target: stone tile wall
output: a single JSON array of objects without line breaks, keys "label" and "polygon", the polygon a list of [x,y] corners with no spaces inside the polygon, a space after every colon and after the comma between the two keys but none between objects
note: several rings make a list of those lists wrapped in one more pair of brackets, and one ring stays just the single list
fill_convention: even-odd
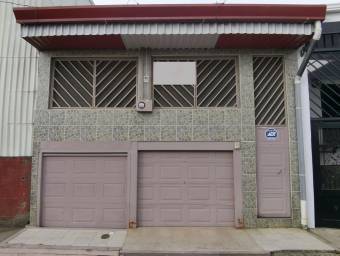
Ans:
[{"label": "stone tile wall", "polygon": [[[79,56],[98,57],[102,56],[133,55],[133,52],[118,52],[104,51],[90,52],[86,51],[72,52],[53,52],[41,53],[39,64],[39,81],[33,131],[33,155],[31,205],[31,225],[37,225],[37,191],[39,184],[38,175],[39,149],[41,141],[159,141],[236,141],[241,142],[241,160],[244,222],[246,227],[296,227],[300,225],[300,208],[296,134],[295,123],[294,78],[297,66],[295,51],[251,51],[247,50],[221,51],[192,51],[191,54],[200,56],[204,54],[215,55],[238,55],[239,69],[239,97],[240,105],[236,108],[156,109],[151,113],[139,113],[132,109],[48,109],[51,58],[55,56],[67,56],[72,57]],[[287,117],[290,134],[290,165],[292,192],[292,218],[262,218],[257,218],[256,170],[256,148],[252,59],[252,55],[277,54],[285,55],[287,108]]]}]

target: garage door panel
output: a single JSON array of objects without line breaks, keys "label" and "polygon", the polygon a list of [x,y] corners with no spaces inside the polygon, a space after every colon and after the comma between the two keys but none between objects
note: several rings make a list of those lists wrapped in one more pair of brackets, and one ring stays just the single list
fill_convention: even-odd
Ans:
[{"label": "garage door panel", "polygon": [[91,208],[74,208],[76,209],[72,209],[72,222],[94,222],[95,220],[95,216],[96,212],[95,209]]},{"label": "garage door panel", "polygon": [[230,223],[232,226],[234,223],[234,209],[232,208],[220,208],[216,209],[216,216],[218,221],[222,223]]},{"label": "garage door panel", "polygon": [[[86,184],[93,183],[99,185],[100,183],[101,187],[103,184],[120,184],[125,183],[126,180],[125,177],[118,177],[120,178],[113,176],[106,176],[99,174],[95,175],[97,176],[89,175],[85,175],[87,176],[81,175],[76,175],[72,177],[69,178],[68,182],[76,184]],[[54,180],[61,180],[66,179],[63,177],[50,177]]]},{"label": "garage door panel", "polygon": [[233,180],[233,173],[231,172],[227,172],[225,171],[226,167],[232,168],[232,166],[220,165],[222,166],[216,166],[215,169],[215,175],[216,175],[215,177],[220,180],[221,179],[229,180]]},{"label": "garage door panel", "polygon": [[183,197],[183,192],[181,186],[163,186],[159,188],[160,193],[159,194],[160,200],[181,200]]},{"label": "garage door panel", "polygon": [[124,199],[125,193],[125,185],[121,183],[110,183],[112,184],[107,183],[105,184],[103,184],[103,192],[102,196],[111,198],[111,197],[115,198]]},{"label": "garage door panel", "polygon": [[66,184],[64,183],[48,183],[50,184],[45,184],[46,188],[46,192],[45,195],[49,197],[58,196],[65,196],[66,190]]},{"label": "garage door panel", "polygon": [[217,188],[216,186],[216,198],[217,200],[221,200],[222,202],[226,201],[230,201],[232,202],[234,198],[234,188],[233,186],[229,187],[218,186]]},{"label": "garage door panel", "polygon": [[151,206],[144,205],[142,208],[141,210],[140,208],[138,219],[139,217],[139,221],[145,223],[145,224],[149,224],[153,223],[156,219],[155,213],[156,211],[156,209]]},{"label": "garage door panel", "polygon": [[[157,171],[160,175],[160,179],[167,179],[165,180],[172,179],[182,179],[182,175],[183,175],[181,167],[177,166],[174,162],[172,165],[156,165],[154,169],[159,170]],[[155,171],[154,172],[155,174]]]},{"label": "garage door panel", "polygon": [[[73,157],[75,158],[71,159],[72,163],[72,167],[71,168],[72,172],[82,174],[80,173],[89,174],[93,174],[93,173],[96,169],[96,161],[90,160],[92,159],[87,159],[87,157]],[[89,158],[91,158],[90,156]]]},{"label": "garage door panel", "polygon": [[192,179],[202,179],[206,180],[209,179],[212,174],[212,170],[210,170],[209,166],[202,166],[196,165],[198,166],[189,166],[188,168],[189,174],[189,178]]},{"label": "garage door panel", "polygon": [[154,191],[153,186],[144,186],[140,184],[138,186],[138,200],[154,200]]},{"label": "garage door panel", "polygon": [[61,159],[57,158],[52,158],[48,160],[50,161],[44,162],[44,173],[45,175],[54,174],[63,174],[67,171],[66,170],[70,169],[70,163]]},{"label": "garage door panel", "polygon": [[[232,154],[225,152],[144,152],[139,154],[138,179],[138,206],[137,221],[140,226],[234,226],[234,191],[232,161]],[[148,175],[147,179],[143,178]]]},{"label": "garage door panel", "polygon": [[67,227],[121,228],[125,228],[127,223],[126,216],[126,208],[127,204],[126,193],[126,157],[104,156],[50,156],[44,157],[43,164],[43,174],[42,205],[41,222],[42,226]]},{"label": "garage door panel", "polygon": [[77,197],[95,197],[96,195],[96,184],[92,183],[80,183],[76,184],[73,184],[72,188],[73,191],[72,196]]},{"label": "garage door panel", "polygon": [[197,207],[192,207],[188,209],[188,217],[191,221],[193,223],[209,224],[214,221],[214,215],[215,217],[214,210],[212,209],[208,206],[195,206]]},{"label": "garage door panel", "polygon": [[160,214],[159,219],[159,223],[169,223],[167,224],[176,223],[182,223],[183,221],[183,212],[182,210],[175,207],[173,208],[160,208],[159,212]]},{"label": "garage door panel", "polygon": [[45,209],[46,217],[45,217],[47,221],[62,221],[65,217],[65,213],[64,208],[58,207],[45,207]]},{"label": "garage door panel", "polygon": [[145,166],[143,171],[144,172],[140,174],[139,178],[142,179],[151,179],[151,181],[154,177],[154,168],[151,166]]},{"label": "garage door panel", "polygon": [[[117,158],[109,158],[111,159],[106,158],[103,160],[98,160],[96,161],[97,165],[97,167],[100,167],[100,170],[104,173],[113,174],[117,174],[121,175],[123,169],[124,171],[126,166],[126,164],[125,163],[121,161],[120,157],[115,157]],[[112,169],[112,166],[115,166],[115,169]]]},{"label": "garage door panel", "polygon": [[209,187],[205,186],[198,186],[194,187],[189,187],[188,190],[188,199],[191,200],[208,200],[214,195],[210,195],[214,193],[212,193]]}]

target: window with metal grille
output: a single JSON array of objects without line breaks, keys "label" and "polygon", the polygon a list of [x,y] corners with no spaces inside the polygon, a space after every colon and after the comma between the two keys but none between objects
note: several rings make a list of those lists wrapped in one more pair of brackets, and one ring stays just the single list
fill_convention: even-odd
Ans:
[{"label": "window with metal grille", "polygon": [[132,107],[135,105],[136,95],[137,71],[137,61],[134,59],[63,59],[53,59],[50,101],[51,108],[87,108],[93,107],[104,108],[121,108]]},{"label": "window with metal grille", "polygon": [[314,52],[311,57],[307,67],[309,80],[310,108],[311,113],[311,117],[316,118],[336,118],[340,117],[340,54],[337,52]]},{"label": "window with metal grille", "polygon": [[284,125],[286,121],[285,110],[285,98],[284,75],[284,60],[282,56],[255,56],[253,59],[254,91],[255,105],[255,121],[256,125]]},{"label": "window with metal grille", "polygon": [[[177,74],[164,79],[154,79],[154,103],[155,107],[236,107],[238,102],[238,85],[237,87],[238,80],[236,68],[236,59],[232,57],[225,57],[223,58],[197,58],[173,59],[169,58],[165,59],[154,59],[154,72],[153,77],[157,76],[156,72],[160,72],[155,68],[158,62],[162,63],[171,62],[176,62],[178,67],[184,62],[194,63],[195,74],[194,81],[190,83],[187,73],[192,73],[192,70],[180,70]],[[183,76],[183,83],[180,83],[181,77],[177,76]]]}]

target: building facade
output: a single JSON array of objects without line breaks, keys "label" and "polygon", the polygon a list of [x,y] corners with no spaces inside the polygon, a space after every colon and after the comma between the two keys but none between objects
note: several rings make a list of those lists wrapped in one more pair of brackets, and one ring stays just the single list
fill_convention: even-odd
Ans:
[{"label": "building facade", "polygon": [[[23,8],[15,9],[15,15],[22,28],[21,36],[39,50],[37,102],[34,113],[30,224],[36,226],[59,227],[98,227],[123,228],[143,226],[207,226],[252,227],[300,227],[301,221],[294,81],[298,64],[297,48],[310,40],[314,30],[314,23],[324,19],[325,6],[257,6],[264,14],[254,19],[252,13],[242,14],[247,5],[221,5],[222,12],[216,13],[216,5],[171,5],[167,6],[131,6],[105,7],[107,12],[99,7],[76,7],[70,15],[67,8]],[[91,18],[86,16],[91,10]]]}]

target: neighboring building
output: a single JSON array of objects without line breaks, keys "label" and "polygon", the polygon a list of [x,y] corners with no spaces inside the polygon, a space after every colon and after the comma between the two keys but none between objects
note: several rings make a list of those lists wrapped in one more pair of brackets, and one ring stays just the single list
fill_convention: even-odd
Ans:
[{"label": "neighboring building", "polygon": [[308,42],[325,15],[325,6],[289,5],[139,5],[135,6],[94,6],[50,8],[15,8],[16,21],[21,24],[21,36],[40,51],[37,85],[37,104],[34,112],[32,177],[30,223],[35,226],[58,227],[88,227],[123,228],[139,226],[219,226],[242,227],[299,227],[301,223],[294,80],[298,67],[298,48]]},{"label": "neighboring building", "polygon": [[0,1],[0,125],[0,225],[21,225],[28,222],[30,180],[32,148],[32,122],[35,99],[37,80],[38,52],[30,45],[20,38],[20,27],[16,22],[13,13],[13,7],[33,6],[66,5],[76,5],[80,4],[85,5],[92,4],[91,0],[11,0],[7,1]]},{"label": "neighboring building", "polygon": [[308,67],[308,78],[306,71],[305,83],[304,83],[306,102],[304,106],[305,110],[305,114],[311,121],[311,127],[308,128],[306,133],[307,149],[304,160],[306,169],[307,206],[309,197],[309,210],[307,211],[308,227],[327,227],[340,228],[340,139],[340,51],[340,4],[328,5],[326,19],[322,27],[322,37],[314,49]]}]

